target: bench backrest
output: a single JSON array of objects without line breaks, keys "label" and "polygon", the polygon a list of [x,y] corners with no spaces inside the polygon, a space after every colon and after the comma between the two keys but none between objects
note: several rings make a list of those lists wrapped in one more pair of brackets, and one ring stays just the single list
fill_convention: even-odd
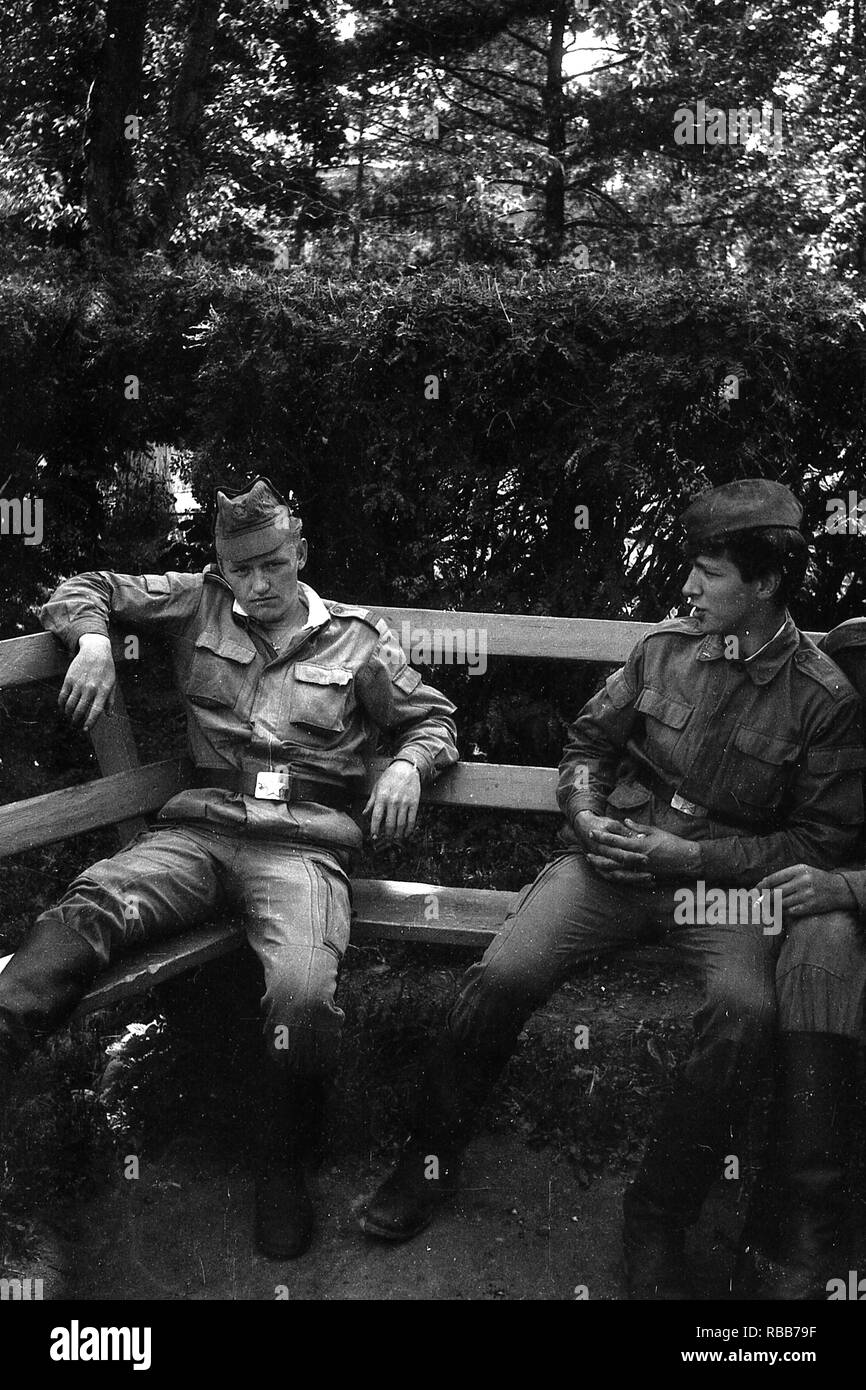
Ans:
[{"label": "bench backrest", "polygon": [[[0,857],[113,824],[123,844],[144,828],[147,817],[187,784],[190,768],[186,758],[173,758],[141,766],[122,692],[118,687],[113,715],[99,719],[91,735],[102,778],[0,807]],[[628,621],[378,607],[407,646],[406,634],[466,631],[485,634],[487,657],[621,664],[635,644],[654,625]],[[461,763],[424,794],[428,803],[490,809],[556,813],[554,768],[471,763]],[[8,688],[53,678],[62,680],[70,659],[62,645],[50,634],[43,632],[0,642],[0,688]],[[377,775],[386,760],[373,759],[370,778]],[[114,638],[116,658],[122,655],[123,641]],[[435,642],[430,657],[436,658]]]}]

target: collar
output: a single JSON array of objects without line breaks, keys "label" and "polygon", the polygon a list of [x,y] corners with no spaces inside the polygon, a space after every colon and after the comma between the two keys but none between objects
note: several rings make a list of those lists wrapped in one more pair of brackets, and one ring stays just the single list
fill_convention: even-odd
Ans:
[{"label": "collar", "polygon": [[[330,615],[319,595],[309,586],[299,580],[298,585],[299,594],[302,604],[307,608],[307,620],[299,630],[301,632],[322,626],[330,620]],[[245,619],[247,623],[254,621],[235,598],[232,605],[232,613]]]},{"label": "collar", "polygon": [[[757,651],[747,658],[732,662],[748,674],[754,685],[762,685],[769,682],[798,648],[800,637],[791,615],[786,611],[782,624],[774,635]],[[725,640],[722,634],[709,634],[697,651],[698,660],[716,660],[725,657]]]}]

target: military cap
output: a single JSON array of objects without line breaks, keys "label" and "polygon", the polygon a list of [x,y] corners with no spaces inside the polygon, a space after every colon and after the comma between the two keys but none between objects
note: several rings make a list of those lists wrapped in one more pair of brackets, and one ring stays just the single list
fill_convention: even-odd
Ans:
[{"label": "military cap", "polygon": [[700,543],[720,534],[754,528],[783,527],[799,528],[803,514],[803,508],[788,488],[779,482],[758,478],[735,481],[704,492],[694,500],[682,515],[681,522],[688,544]]},{"label": "military cap", "polygon": [[285,539],[296,539],[300,536],[302,525],[300,518],[292,514],[291,509],[266,477],[258,476],[243,489],[230,496],[223,489],[216,492],[217,510],[214,537],[219,557],[234,562],[239,562],[278,547]]}]

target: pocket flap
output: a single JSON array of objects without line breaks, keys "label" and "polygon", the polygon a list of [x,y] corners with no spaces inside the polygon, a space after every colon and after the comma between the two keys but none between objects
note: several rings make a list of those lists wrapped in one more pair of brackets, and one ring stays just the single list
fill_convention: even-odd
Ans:
[{"label": "pocket flap", "polygon": [[204,648],[220,657],[243,664],[249,664],[257,654],[252,646],[211,630],[206,630],[200,634],[196,640],[196,648]]},{"label": "pocket flap", "polygon": [[799,750],[799,745],[793,742],[777,739],[759,731],[741,727],[735,732],[734,743],[738,750],[748,755],[772,764],[781,764],[787,761],[795,761]]},{"label": "pocket flap", "polygon": [[326,666],[307,662],[295,664],[294,673],[295,679],[299,681],[317,685],[332,686],[330,685],[343,686],[348,685],[352,678],[351,670],[335,666]]},{"label": "pocket flap", "polygon": [[668,726],[677,729],[682,729],[693,712],[694,706],[678,700],[651,687],[646,687],[640,691],[636,703],[636,709],[642,713],[647,714]]}]

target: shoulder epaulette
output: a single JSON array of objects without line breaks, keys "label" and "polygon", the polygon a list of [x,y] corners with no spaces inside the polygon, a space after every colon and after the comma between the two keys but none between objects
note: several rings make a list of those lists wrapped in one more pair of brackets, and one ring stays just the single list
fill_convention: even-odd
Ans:
[{"label": "shoulder epaulette", "polygon": [[846,677],[825,651],[821,649],[805,634],[800,632],[801,644],[792,658],[798,668],[817,682],[831,694],[839,698],[847,698],[856,693]]},{"label": "shoulder epaulette", "polygon": [[373,610],[357,606],[334,602],[329,600],[324,600],[325,606],[332,615],[336,617],[355,618],[363,622],[375,630],[380,636],[384,636],[388,630],[388,625],[384,618],[375,614]]}]

